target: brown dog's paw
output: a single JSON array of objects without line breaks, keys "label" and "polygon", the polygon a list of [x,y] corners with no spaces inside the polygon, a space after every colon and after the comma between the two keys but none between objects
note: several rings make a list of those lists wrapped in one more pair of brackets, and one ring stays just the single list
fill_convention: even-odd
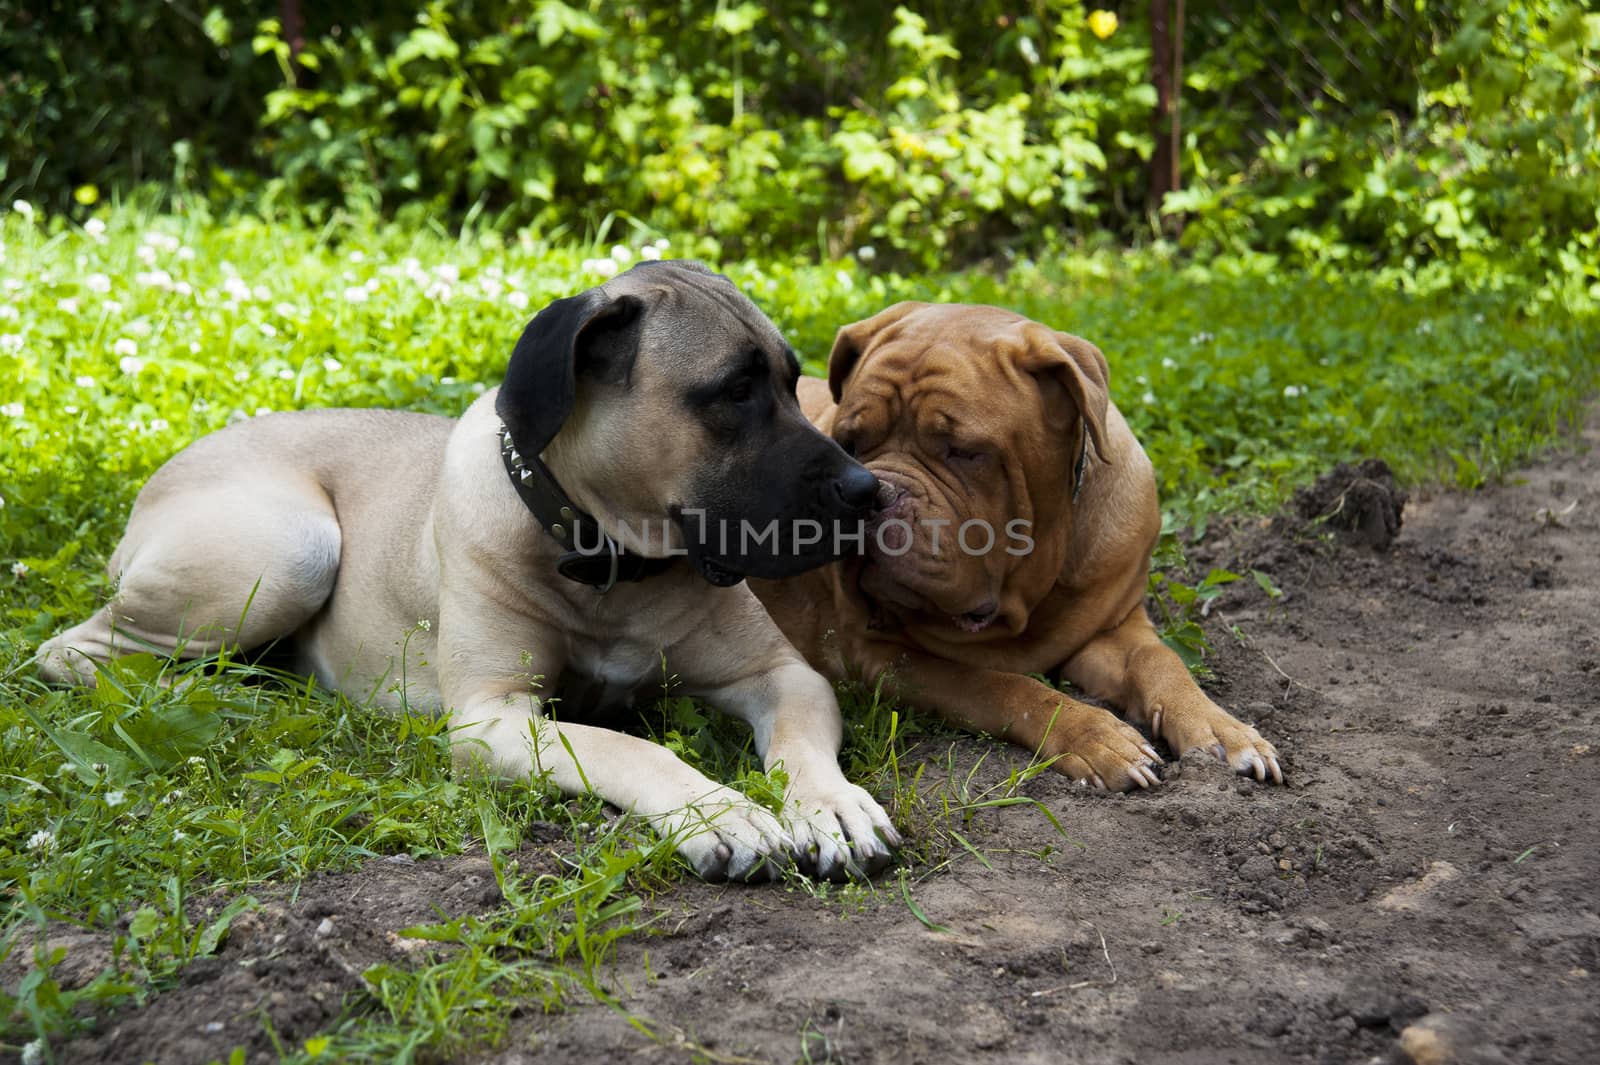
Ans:
[{"label": "brown dog's paw", "polygon": [[1161,782],[1156,770],[1163,760],[1142,734],[1107,711],[1096,707],[1083,706],[1064,711],[1053,726],[1042,753],[1054,756],[1053,768],[1077,780],[1104,790],[1119,791],[1150,787]]},{"label": "brown dog's paw", "polygon": [[1152,720],[1152,732],[1166,740],[1173,751],[1181,754],[1197,748],[1207,750],[1238,773],[1253,775],[1257,781],[1282,784],[1284,779],[1277,750],[1254,729],[1212,704],[1204,713],[1182,715],[1182,721],[1157,709]]}]

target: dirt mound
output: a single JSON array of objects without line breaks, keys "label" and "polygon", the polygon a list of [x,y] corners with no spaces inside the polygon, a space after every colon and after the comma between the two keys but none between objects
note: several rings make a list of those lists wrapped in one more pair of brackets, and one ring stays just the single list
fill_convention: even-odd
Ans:
[{"label": "dirt mound", "polygon": [[1342,533],[1349,542],[1383,550],[1389,548],[1400,532],[1407,494],[1397,486],[1391,470],[1382,459],[1365,459],[1354,467],[1342,462],[1310,486],[1295,492],[1293,510],[1303,521],[1311,523],[1323,522]]}]

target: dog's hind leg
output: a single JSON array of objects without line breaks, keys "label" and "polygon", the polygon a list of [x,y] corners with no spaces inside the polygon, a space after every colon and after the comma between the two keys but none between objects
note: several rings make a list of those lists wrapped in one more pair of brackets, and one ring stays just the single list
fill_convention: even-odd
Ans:
[{"label": "dog's hind leg", "polygon": [[186,659],[210,655],[225,647],[253,648],[289,635],[306,623],[324,604],[334,588],[342,539],[331,499],[313,480],[292,471],[263,471],[258,475],[205,484],[205,478],[173,478],[161,485],[155,479],[136,504],[127,529],[107,568],[117,587],[110,603],[90,618],[43,643],[35,659],[44,678],[59,683],[94,683],[96,665],[118,656],[144,651]]}]

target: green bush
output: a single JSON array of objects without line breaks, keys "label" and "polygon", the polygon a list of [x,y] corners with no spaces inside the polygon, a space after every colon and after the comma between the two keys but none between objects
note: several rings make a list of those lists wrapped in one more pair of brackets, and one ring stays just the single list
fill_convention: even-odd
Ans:
[{"label": "green bush", "polygon": [[240,20],[250,25],[271,0],[225,3],[199,17],[186,6],[145,0],[70,3],[0,0],[0,192],[6,204],[19,197],[50,207],[67,208],[79,187],[114,188],[170,179],[179,163],[238,164],[248,161],[258,98],[271,84],[270,77],[257,76],[251,50],[233,47],[233,28]]},{"label": "green bush", "polygon": [[1438,286],[1465,277],[1493,284],[1510,277],[1536,278],[1549,293],[1600,295],[1600,85],[1592,75],[1600,52],[1600,17],[1567,0],[1460,1],[1415,7],[1359,4],[1325,18],[1318,3],[1250,7],[1240,19],[1202,14],[1189,28],[1202,57],[1186,77],[1190,187],[1167,200],[1166,209],[1189,214],[1186,242],[1196,248],[1268,254],[1294,264],[1331,264],[1346,272],[1381,269],[1398,284]]},{"label": "green bush", "polygon": [[[1078,0],[851,5],[832,0],[605,2],[601,0],[435,0],[418,10],[379,4],[304,5],[306,48],[295,50],[270,0],[229,0],[202,13],[156,0],[41,8],[0,0],[0,193],[69,209],[79,185],[121,188],[153,177],[235,206],[242,190],[262,206],[326,218],[336,209],[583,236],[619,219],[676,238],[679,248],[712,255],[843,254],[871,247],[888,262],[923,267],[1040,252],[1071,241],[1151,239],[1146,173],[1154,142],[1151,34],[1144,5],[1119,3],[1121,21]],[[1182,189],[1164,204],[1187,222],[1183,243],[1202,257],[1268,255],[1268,264],[1376,272],[1403,286],[1502,285],[1532,278],[1547,296],[1588,298],[1600,277],[1600,88],[1591,73],[1600,57],[1600,19],[1577,0],[1454,0],[1408,5],[1280,0],[1260,5],[1192,5],[1184,31]]]}]

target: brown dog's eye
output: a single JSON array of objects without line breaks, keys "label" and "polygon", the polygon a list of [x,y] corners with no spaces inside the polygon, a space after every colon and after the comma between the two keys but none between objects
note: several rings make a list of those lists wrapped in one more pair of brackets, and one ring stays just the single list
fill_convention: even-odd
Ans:
[{"label": "brown dog's eye", "polygon": [[754,385],[750,378],[746,376],[740,378],[731,385],[726,392],[726,396],[731,402],[742,403],[752,398],[754,391]]},{"label": "brown dog's eye", "polygon": [[958,461],[979,461],[986,457],[984,452],[948,445],[946,451],[947,460]]}]

